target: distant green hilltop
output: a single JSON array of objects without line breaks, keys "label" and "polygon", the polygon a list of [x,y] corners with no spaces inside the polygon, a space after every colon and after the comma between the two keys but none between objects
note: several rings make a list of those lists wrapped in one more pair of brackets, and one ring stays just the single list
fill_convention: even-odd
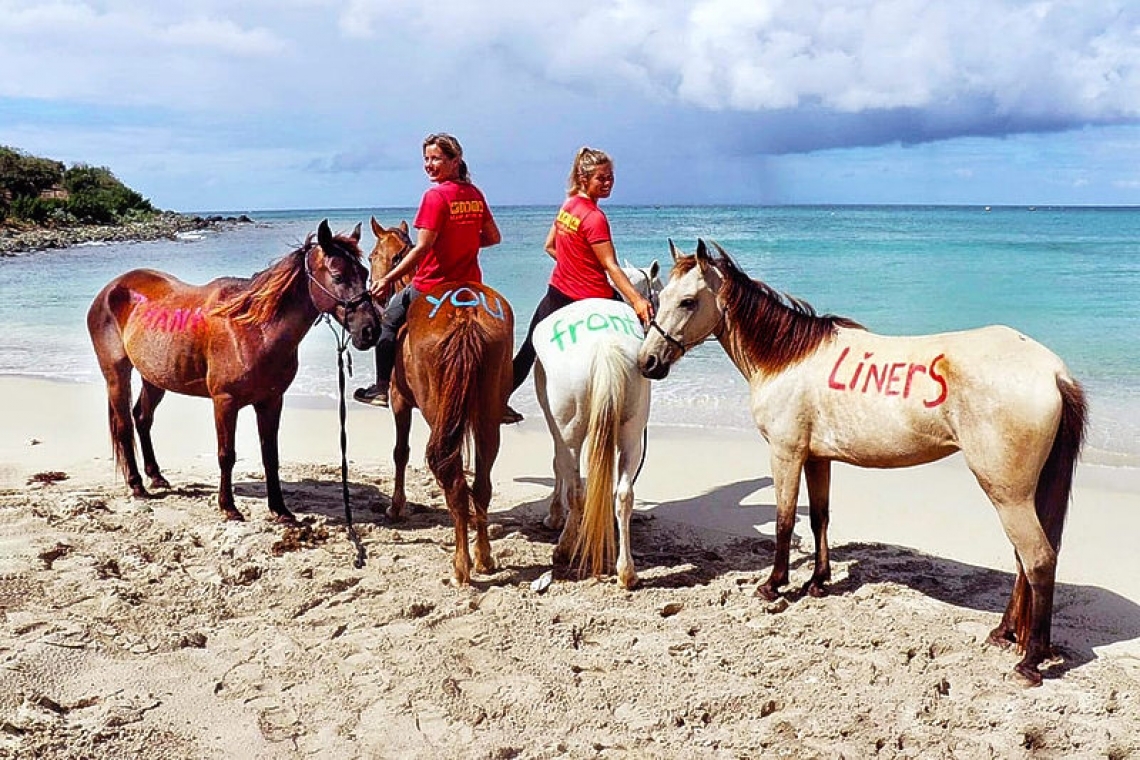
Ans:
[{"label": "distant green hilltop", "polygon": [[118,180],[108,168],[77,164],[68,167],[62,162],[32,155],[15,148],[0,145],[0,227],[71,227],[79,225],[117,225],[151,218],[157,211],[147,199]]}]

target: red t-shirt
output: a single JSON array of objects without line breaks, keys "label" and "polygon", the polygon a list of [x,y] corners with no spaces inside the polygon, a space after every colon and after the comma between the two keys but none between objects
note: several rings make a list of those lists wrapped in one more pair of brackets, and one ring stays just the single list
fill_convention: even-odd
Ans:
[{"label": "red t-shirt", "polygon": [[472,281],[483,282],[478,260],[481,232],[487,219],[493,217],[481,191],[473,185],[449,180],[430,187],[424,194],[414,222],[414,227],[436,231],[437,237],[433,246],[419,261],[412,285],[422,293],[444,282]]},{"label": "red t-shirt", "polygon": [[611,298],[614,292],[603,267],[592,249],[592,245],[610,241],[611,236],[607,218],[592,199],[576,195],[567,199],[561,208],[555,221],[555,249],[558,257],[549,283],[559,291],[576,300],[595,297]]}]

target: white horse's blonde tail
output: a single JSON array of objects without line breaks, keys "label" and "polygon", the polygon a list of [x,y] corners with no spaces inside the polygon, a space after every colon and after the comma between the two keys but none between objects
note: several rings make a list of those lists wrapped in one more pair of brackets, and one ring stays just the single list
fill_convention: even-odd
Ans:
[{"label": "white horse's blonde tail", "polygon": [[616,554],[614,504],[616,444],[623,416],[633,365],[616,345],[603,344],[595,355],[592,365],[591,380],[587,395],[589,404],[587,437],[588,447],[585,500],[582,521],[573,552],[579,559],[578,570],[598,576],[612,568]]}]

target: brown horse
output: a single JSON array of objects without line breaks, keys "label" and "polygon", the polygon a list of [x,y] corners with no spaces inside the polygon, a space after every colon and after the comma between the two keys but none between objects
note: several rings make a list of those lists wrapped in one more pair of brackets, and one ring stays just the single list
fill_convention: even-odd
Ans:
[{"label": "brown horse", "polygon": [[[284,504],[278,473],[278,432],[284,394],[298,369],[297,347],[319,316],[329,313],[348,329],[358,349],[370,348],[379,335],[379,320],[367,290],[367,271],[361,261],[359,223],[349,236],[331,234],[327,220],[320,223],[314,245],[311,233],[303,246],[249,279],[221,278],[202,286],[188,285],[167,274],[147,269],[129,271],[113,280],[95,297],[87,316],[88,329],[108,389],[110,427],[115,457],[135,498],[149,496],[138,471],[133,432],[137,428],[145,469],[152,488],[170,488],[155,458],[151,436],[154,411],[166,391],[212,398],[220,467],[219,506],[227,520],[244,520],[234,501],[231,476],[235,460],[234,441],[238,410],[252,404],[256,412],[269,507],[278,522],[295,523],[295,518]],[[134,368],[141,375],[141,393],[131,413],[131,379]]]},{"label": "brown horse", "polygon": [[[375,218],[371,217],[371,228],[375,237],[374,245],[369,257],[370,270],[374,273],[382,274],[390,271],[400,263],[413,246],[406,220],[386,230]],[[409,274],[400,280],[392,283],[388,292],[384,293],[378,301],[384,304],[391,294],[400,291],[409,284],[413,275]]]},{"label": "brown horse", "polygon": [[[492,288],[474,281],[443,285],[419,296],[409,307],[407,322],[401,334],[391,385],[391,404],[396,430],[394,457],[396,471],[389,517],[399,521],[406,505],[405,472],[409,457],[409,438],[412,410],[418,407],[430,429],[425,458],[444,493],[455,528],[454,580],[462,586],[470,581],[472,563],[468,547],[468,522],[473,519],[475,531],[474,570],[484,573],[494,570],[487,530],[487,512],[491,494],[491,470],[500,448],[500,425],[512,385],[513,313],[509,303]],[[469,484],[464,471],[463,454],[465,440],[474,445],[474,480]]]},{"label": "brown horse", "polygon": [[830,573],[827,537],[831,461],[877,468],[903,467],[934,461],[958,450],[993,504],[1015,552],[1017,575],[1010,601],[999,625],[990,634],[991,642],[1003,645],[1014,642],[1025,651],[1014,671],[1031,684],[1041,684],[1040,664],[1049,656],[1056,561],[1086,420],[1086,402],[1081,388],[1058,356],[1028,337],[1002,325],[935,335],[887,336],[873,334],[851,320],[830,315],[818,316],[808,304],[782,295],[743,273],[718,245],[715,259],[700,240],[694,256],[683,256],[673,247],[674,266],[638,358],[643,374],[658,380],[692,347],[713,335],[750,384],[752,416],[769,445],[776,498],[776,547],[772,573],[756,593],[772,601],[788,578],[789,551],[801,475],[806,479],[811,526],[815,541],[815,568],[805,590],[813,596],[823,595]]}]

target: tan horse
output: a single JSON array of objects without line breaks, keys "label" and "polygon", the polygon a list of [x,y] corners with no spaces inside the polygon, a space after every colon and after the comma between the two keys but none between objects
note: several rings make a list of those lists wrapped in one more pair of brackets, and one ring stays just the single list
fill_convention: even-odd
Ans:
[{"label": "tan horse", "polygon": [[687,350],[714,335],[750,384],[753,419],[769,444],[777,504],[776,547],[772,573],[756,593],[773,600],[788,578],[788,560],[801,471],[807,483],[811,524],[816,546],[814,572],[805,589],[811,596],[823,595],[830,573],[827,539],[831,461],[878,468],[910,466],[937,460],[959,450],[994,506],[1016,554],[1018,573],[1007,609],[988,639],[994,644],[1016,643],[1025,653],[1014,671],[1035,686],[1041,682],[1040,664],[1051,655],[1051,623],[1056,562],[1076,464],[1085,428],[1086,407],[1083,392],[1060,358],[1033,340],[1004,325],[925,336],[890,337],[872,334],[853,321],[831,315],[817,316],[810,306],[747,277],[719,246],[714,259],[700,240],[694,257],[681,255],[670,241],[675,264],[638,360],[646,377],[662,379]]}]

